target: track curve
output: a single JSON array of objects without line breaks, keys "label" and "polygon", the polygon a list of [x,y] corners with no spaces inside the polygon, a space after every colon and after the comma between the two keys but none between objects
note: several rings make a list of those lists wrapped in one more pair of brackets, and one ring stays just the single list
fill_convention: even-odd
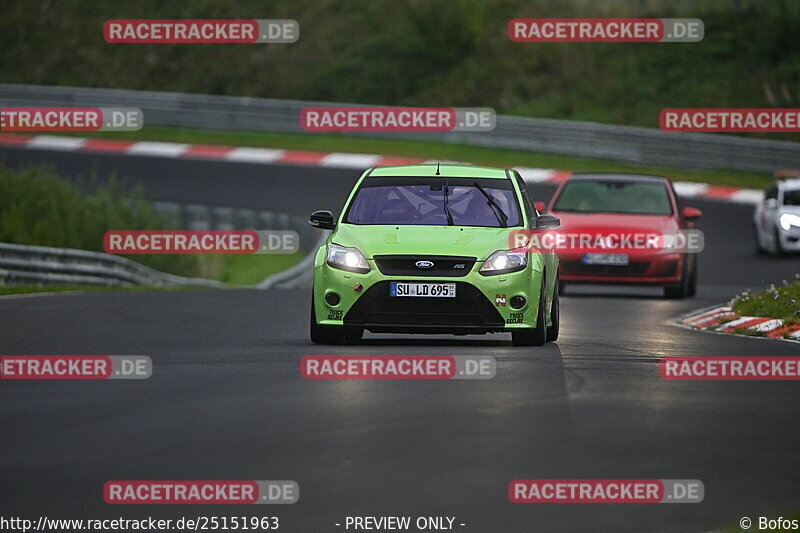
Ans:
[{"label": "track curve", "polygon": [[[346,515],[454,515],[462,531],[700,531],[736,521],[741,516],[792,511],[800,495],[796,414],[800,391],[792,382],[667,382],[660,379],[655,363],[664,355],[800,355],[798,345],[729,336],[708,335],[668,326],[667,320],[689,310],[727,300],[733,293],[788,278],[799,270],[797,260],[756,257],[749,247],[749,207],[706,201],[688,201],[706,213],[699,226],[706,234],[697,299],[662,301],[659,290],[575,287],[563,300],[559,343],[535,349],[512,348],[509,336],[440,337],[368,335],[360,347],[311,346],[307,336],[308,289],[70,294],[0,299],[0,354],[147,354],[154,360],[154,375],[145,382],[3,382],[0,386],[0,490],[6,507],[32,516],[89,517],[119,516],[120,511],[102,502],[101,487],[108,479],[292,479],[300,482],[301,500],[295,506],[207,512],[185,507],[128,507],[123,515],[277,514],[286,531],[336,531]],[[188,190],[225,199],[228,206],[281,207],[300,214],[341,205],[358,172],[350,170],[208,162],[2,149],[0,155],[10,167],[30,161],[51,163],[66,177],[110,170],[147,186],[151,199],[174,199]],[[696,478],[705,481],[706,500],[700,505],[635,506],[589,505],[515,505],[508,502],[505,489],[510,479],[523,478]],[[494,355],[498,374],[490,381],[311,382],[299,377],[299,357],[315,354]],[[553,188],[532,186],[535,198],[543,201]]]}]

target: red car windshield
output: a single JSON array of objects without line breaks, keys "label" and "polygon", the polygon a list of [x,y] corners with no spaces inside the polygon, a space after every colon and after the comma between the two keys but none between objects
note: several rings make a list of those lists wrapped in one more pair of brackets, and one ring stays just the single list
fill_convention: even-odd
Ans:
[{"label": "red car windshield", "polygon": [[666,216],[673,213],[672,207],[666,186],[662,183],[627,181],[608,181],[576,180],[567,183],[562,190],[553,207],[553,211],[583,213],[611,213]]},{"label": "red car windshield", "polygon": [[352,224],[369,225],[446,225],[484,227],[505,227],[520,226],[521,219],[515,193],[509,180],[497,179],[455,178],[368,178],[359,189],[348,210],[344,222]]}]

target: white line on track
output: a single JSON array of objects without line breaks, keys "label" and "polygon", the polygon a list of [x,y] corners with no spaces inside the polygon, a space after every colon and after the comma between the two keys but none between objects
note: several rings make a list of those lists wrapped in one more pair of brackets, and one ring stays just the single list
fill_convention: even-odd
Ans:
[{"label": "white line on track", "polygon": [[286,150],[259,148],[239,147],[233,149],[224,156],[226,160],[255,163],[270,163],[278,160],[285,154]]},{"label": "white line on track", "polygon": [[700,196],[709,188],[708,184],[693,182],[680,182],[674,182],[674,187],[677,194],[682,197],[691,197]]},{"label": "white line on track", "polygon": [[376,165],[383,156],[371,154],[347,153],[331,153],[320,159],[320,165],[331,167],[354,168],[368,168]]},{"label": "white line on track", "polygon": [[187,144],[160,142],[137,142],[128,149],[124,153],[128,155],[141,155],[163,157],[178,157],[188,150],[189,145]]},{"label": "white line on track", "polygon": [[56,136],[41,135],[37,136],[26,144],[27,148],[67,151],[72,151],[77,150],[84,146],[87,143],[88,139],[84,138],[79,138]]},{"label": "white line on track", "polygon": [[520,174],[525,182],[531,182],[535,183],[548,181],[553,175],[555,171],[552,169],[548,169],[524,167],[514,167]]}]

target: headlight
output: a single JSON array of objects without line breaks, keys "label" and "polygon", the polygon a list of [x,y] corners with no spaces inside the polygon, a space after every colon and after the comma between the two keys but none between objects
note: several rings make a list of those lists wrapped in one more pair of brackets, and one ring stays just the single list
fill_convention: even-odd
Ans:
[{"label": "headlight", "polygon": [[528,260],[528,252],[515,252],[504,250],[499,250],[492,254],[484,263],[478,272],[483,275],[495,275],[519,271],[526,267]]},{"label": "headlight", "polygon": [[328,265],[334,268],[357,273],[366,273],[370,271],[370,267],[362,253],[358,249],[345,247],[333,243],[328,246],[327,257],[326,261]]},{"label": "headlight", "polygon": [[780,223],[781,227],[785,230],[789,230],[793,226],[800,227],[800,216],[793,214],[785,213],[780,216]]}]

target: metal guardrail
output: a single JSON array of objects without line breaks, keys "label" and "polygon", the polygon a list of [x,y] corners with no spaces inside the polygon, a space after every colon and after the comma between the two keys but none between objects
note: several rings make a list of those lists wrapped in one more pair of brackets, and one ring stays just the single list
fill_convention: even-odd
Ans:
[{"label": "metal guardrail", "polygon": [[318,248],[324,245],[330,232],[323,230],[314,230],[319,232],[319,236],[315,244],[307,255],[298,263],[292,267],[284,271],[269,277],[255,286],[260,289],[281,288],[289,289],[294,288],[312,287],[313,282],[314,266],[315,256]]},{"label": "metal guardrail", "polygon": [[7,285],[89,285],[127,287],[137,285],[160,286],[190,286],[216,288],[230,287],[225,283],[213,280],[183,277],[169,274],[146,267],[125,258],[104,253],[73,249],[23,245],[0,243],[0,286]]},{"label": "metal guardrail", "polygon": [[[678,167],[731,169],[772,173],[777,168],[796,167],[800,162],[800,143],[756,139],[714,134],[663,132],[657,129],[599,124],[586,122],[529,118],[498,115],[496,128],[490,132],[395,132],[391,133],[361,132],[347,134],[383,138],[407,138],[567,155],[610,159],[629,163]],[[144,110],[145,124],[210,129],[300,133],[300,111],[305,107],[343,104],[258,98],[108,89],[0,84],[0,106],[48,106],[137,107]]]},{"label": "metal guardrail", "polygon": [[[214,280],[177,276],[149,268],[123,257],[104,253],[72,249],[0,243],[0,286],[25,285],[83,285],[128,287],[137,285],[154,286],[188,286],[214,288],[231,288],[229,284]],[[261,289],[311,287],[314,257],[318,248],[324,244],[329,232],[322,231],[308,253],[300,262],[286,270],[269,276],[251,288]]]}]

